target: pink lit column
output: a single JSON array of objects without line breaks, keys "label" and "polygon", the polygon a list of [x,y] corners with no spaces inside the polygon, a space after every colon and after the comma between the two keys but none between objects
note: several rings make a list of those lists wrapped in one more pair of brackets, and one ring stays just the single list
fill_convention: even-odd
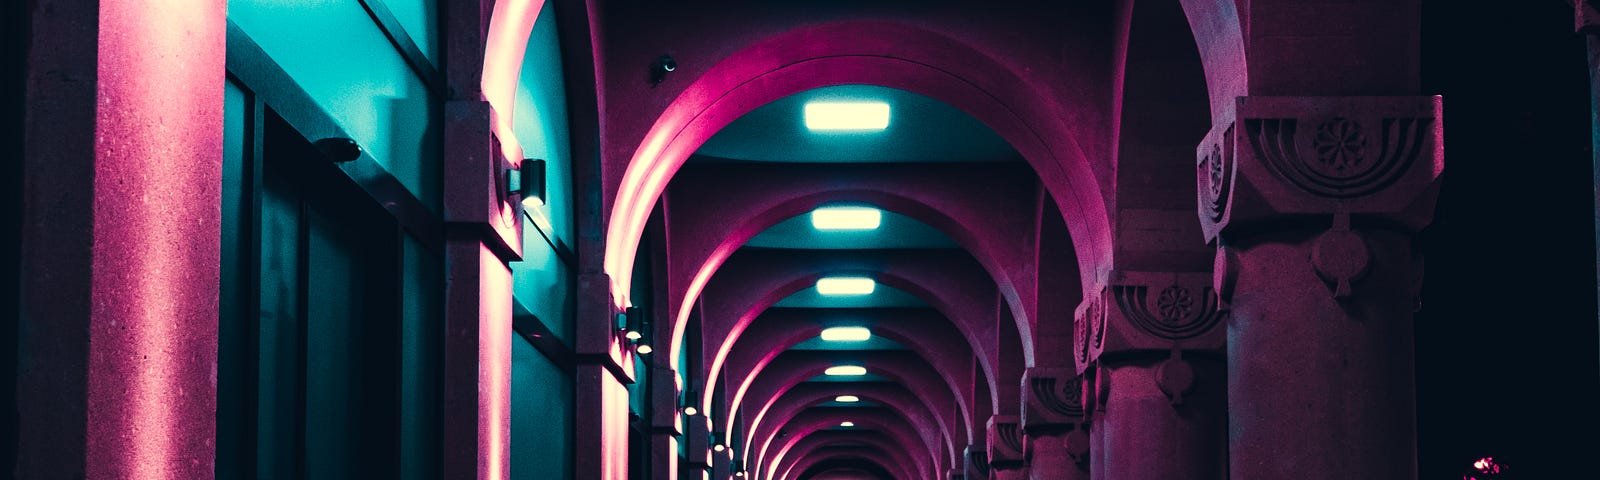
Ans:
[{"label": "pink lit column", "polygon": [[1073,453],[1087,448],[1088,439],[1082,403],[1082,379],[1069,367],[1050,368],[1035,367],[1027,369],[1022,380],[1022,396],[1023,400],[1021,420],[1026,439],[1026,454],[1028,466],[1028,478],[1036,480],[1088,480],[1088,465],[1080,463]]},{"label": "pink lit column", "polygon": [[1416,477],[1416,437],[1412,316],[1420,289],[1422,260],[1413,248],[1415,233],[1429,223],[1443,166],[1439,99],[1435,97],[1240,97],[1228,121],[1219,122],[1198,148],[1199,216],[1208,239],[1219,241],[1215,282],[1223,300],[1231,302],[1227,352],[1230,471],[1233,478],[1408,479]]},{"label": "pink lit column", "polygon": [[1102,437],[1102,479],[1115,480],[1151,478],[1205,480],[1224,478],[1227,450],[1225,365],[1220,355],[1225,343],[1223,323],[1228,313],[1221,310],[1208,273],[1136,272],[1115,271],[1098,301],[1104,304],[1089,321],[1094,358],[1098,361],[1105,406],[1099,424]]},{"label": "pink lit column", "polygon": [[1024,480],[1027,476],[1027,466],[1023,448],[1023,435],[1020,429],[1020,417],[1015,415],[992,415],[986,424],[987,458],[990,467],[988,478],[994,480]]},{"label": "pink lit column", "polygon": [[502,479],[509,476],[510,378],[513,292],[509,262],[520,258],[521,233],[519,200],[505,192],[499,181],[513,165],[504,156],[491,131],[493,112],[487,101],[454,100],[446,103],[445,150],[445,217],[447,222],[446,255],[444,394],[444,469],[446,478]]},{"label": "pink lit column", "polygon": [[39,1],[31,11],[33,49],[28,52],[26,107],[24,203],[18,391],[19,427],[18,478],[211,478],[214,470],[218,296],[220,279],[220,203],[225,26],[225,2],[176,0],[167,2]]},{"label": "pink lit column", "polygon": [[617,313],[610,292],[610,278],[604,274],[592,273],[578,275],[577,342],[578,363],[576,367],[574,417],[575,441],[575,468],[577,480],[622,480],[628,478],[629,393],[626,385],[633,383],[633,355],[615,326]]}]

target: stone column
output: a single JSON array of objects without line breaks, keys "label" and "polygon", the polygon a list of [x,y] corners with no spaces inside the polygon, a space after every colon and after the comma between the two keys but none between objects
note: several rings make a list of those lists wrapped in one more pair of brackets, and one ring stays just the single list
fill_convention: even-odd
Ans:
[{"label": "stone column", "polygon": [[575,468],[578,480],[621,480],[629,478],[629,393],[626,386],[633,383],[634,354],[616,327],[618,312],[612,301],[609,276],[602,273],[588,273],[578,275],[577,335],[576,348],[578,359],[575,378],[574,438]]},{"label": "stone column", "polygon": [[1411,479],[1417,474],[1412,315],[1419,304],[1421,262],[1413,247],[1415,233],[1430,222],[1443,166],[1439,97],[1240,97],[1230,117],[1218,123],[1198,148],[1199,211],[1206,238],[1219,244],[1214,282],[1222,300],[1230,305],[1227,353],[1230,471],[1234,478],[1324,478]]},{"label": "stone column", "polygon": [[1074,456],[1072,451],[1087,450],[1088,437],[1082,405],[1082,378],[1069,367],[1034,367],[1026,370],[1022,380],[1022,395],[1023,399],[1021,421],[1024,434],[1029,478],[1036,480],[1088,480],[1087,464],[1080,462],[1081,455]]},{"label": "stone column", "polygon": [[29,1],[34,8],[7,8],[7,13],[29,14],[26,92],[19,92],[26,117],[20,264],[20,311],[12,327],[18,334],[16,401],[16,478],[210,478],[214,476],[220,255],[225,19],[224,1],[176,0],[164,2]]},{"label": "stone column", "polygon": [[650,476],[647,478],[669,480],[677,478],[678,470],[678,444],[682,436],[678,419],[676,375],[668,366],[655,364],[655,359],[651,359],[652,364],[649,368],[650,401],[651,461],[649,466]]},{"label": "stone column", "polygon": [[710,428],[708,417],[703,415],[686,416],[685,447],[686,457],[683,476],[684,480],[696,480],[704,478],[705,473],[711,471],[714,460],[709,443],[710,435]]},{"label": "stone column", "polygon": [[1226,474],[1222,466],[1226,457],[1226,379],[1221,353],[1225,343],[1223,323],[1227,313],[1221,310],[1208,273],[1115,272],[1110,276],[1110,284],[1096,300],[1104,304],[1087,320],[1092,344],[1088,355],[1098,363],[1105,407],[1101,421],[1104,462],[1103,477],[1108,480],[1156,478],[1171,479],[1220,479]]},{"label": "stone column", "polygon": [[1090,480],[1104,480],[1106,476],[1106,465],[1105,428],[1106,408],[1104,387],[1106,383],[1106,373],[1100,370],[1099,365],[1094,365],[1092,374],[1095,380],[1086,383],[1086,387],[1093,387],[1087,389],[1086,404],[1092,406],[1089,412],[1089,446],[1088,457],[1090,476]]},{"label": "stone column", "polygon": [[1020,417],[1015,415],[992,415],[986,424],[986,453],[990,469],[988,477],[994,480],[1020,480],[1026,478],[1027,474],[1022,435],[1020,428]]},{"label": "stone column", "polygon": [[985,480],[989,479],[990,467],[987,459],[986,446],[982,445],[968,445],[963,451],[963,460],[964,464],[963,469],[964,478],[970,480]]},{"label": "stone column", "polygon": [[509,262],[521,260],[521,202],[499,185],[515,163],[504,156],[492,131],[493,108],[482,100],[451,100],[445,104],[445,149],[444,206],[446,226],[445,261],[446,266],[443,409],[444,474],[452,478],[500,479],[509,475],[510,395],[513,287]]}]

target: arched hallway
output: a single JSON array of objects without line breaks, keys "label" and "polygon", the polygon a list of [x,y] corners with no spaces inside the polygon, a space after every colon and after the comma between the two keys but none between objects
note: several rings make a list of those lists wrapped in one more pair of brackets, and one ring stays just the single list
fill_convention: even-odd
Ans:
[{"label": "arched hallway", "polygon": [[18,478],[971,479],[1582,478],[1591,474],[1600,380],[1593,189],[1583,39],[1583,6],[1552,0],[1488,11],[1444,1],[1127,0],[1083,2],[682,2],[490,0],[39,2],[7,6],[10,123],[21,135],[6,214],[15,220],[15,289],[2,300],[19,312],[6,469]]}]

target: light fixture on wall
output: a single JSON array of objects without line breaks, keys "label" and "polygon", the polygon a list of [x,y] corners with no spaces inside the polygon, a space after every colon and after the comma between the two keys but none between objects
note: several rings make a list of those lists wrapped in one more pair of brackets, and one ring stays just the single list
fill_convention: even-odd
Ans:
[{"label": "light fixture on wall", "polygon": [[330,160],[336,163],[342,163],[352,161],[359,159],[362,153],[362,148],[357,142],[350,138],[336,137],[319,139],[314,144],[315,148]]},{"label": "light fixture on wall", "polygon": [[840,395],[835,397],[835,401],[841,403],[855,403],[860,401],[859,397],[854,395]]},{"label": "light fixture on wall", "polygon": [[663,82],[667,73],[676,70],[677,65],[674,59],[670,55],[663,54],[652,63],[650,71],[652,87]]},{"label": "light fixture on wall", "polygon": [[686,416],[697,416],[700,412],[695,405],[695,402],[699,397],[696,391],[690,390],[685,392],[681,401],[680,411]]},{"label": "light fixture on wall", "polygon": [[642,339],[644,334],[644,320],[642,311],[639,307],[628,307],[621,315],[624,321],[620,322],[623,325],[624,335],[627,340],[636,342]]},{"label": "light fixture on wall", "polygon": [[713,446],[713,450],[716,452],[722,452],[726,450],[726,446],[720,443],[718,443]]},{"label": "light fixture on wall", "polygon": [[546,162],[542,159],[524,159],[519,168],[507,171],[507,186],[508,194],[517,195],[524,206],[540,206],[546,204]]},{"label": "light fixture on wall", "polygon": [[851,421],[843,421],[838,425],[841,427],[849,428],[850,427],[854,427],[855,423]]},{"label": "light fixture on wall", "polygon": [[652,353],[653,349],[650,345],[646,344],[640,344],[635,347],[635,351],[641,355],[648,355]]}]

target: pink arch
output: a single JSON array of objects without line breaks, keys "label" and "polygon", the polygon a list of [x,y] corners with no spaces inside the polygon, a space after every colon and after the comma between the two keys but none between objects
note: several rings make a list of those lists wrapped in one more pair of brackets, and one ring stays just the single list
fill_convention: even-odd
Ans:
[{"label": "pink arch", "polygon": [[500,140],[503,154],[514,161],[522,159],[522,150],[512,128],[512,123],[516,92],[530,34],[544,4],[544,0],[495,0],[486,35],[484,61],[480,84],[484,100],[488,102],[495,113],[493,131]]},{"label": "pink arch", "polygon": [[[680,369],[678,352],[692,307],[712,276],[734,252],[761,231],[822,204],[835,201],[861,201],[919,220],[953,237],[989,274],[1013,315],[1022,343],[1022,356],[1026,366],[1034,365],[1036,290],[1037,279],[1025,265],[1030,241],[995,233],[1016,229],[985,209],[994,205],[984,201],[982,191],[1012,179],[986,172],[967,176],[968,183],[943,179],[885,179],[881,168],[860,168],[853,174],[817,178],[782,169],[784,181],[773,181],[770,174],[778,167],[722,168],[716,184],[727,188],[695,188],[690,190],[718,190],[718,201],[731,207],[719,210],[714,218],[689,213],[674,221],[673,228],[684,226],[696,234],[709,231],[710,239],[690,237],[685,243],[690,254],[683,260],[674,260],[670,269],[674,285],[671,299],[679,308],[674,324],[669,357],[674,370]],[[1023,205],[1000,204],[1002,211],[1032,207],[1031,201]],[[951,169],[961,167],[939,166],[928,170]],[[687,270],[698,267],[690,278]],[[730,223],[727,218],[742,219]]]},{"label": "pink arch", "polygon": [[1103,194],[1069,127],[1038,100],[1044,96],[1014,71],[985,54],[941,34],[913,26],[881,21],[850,21],[806,27],[769,39],[724,59],[699,78],[670,105],[647,134],[623,173],[609,218],[603,270],[611,277],[613,297],[619,308],[627,305],[632,266],[646,219],[671,178],[695,149],[722,127],[757,106],[800,91],[839,84],[870,83],[915,92],[955,106],[989,126],[1009,142],[1028,160],[1061,209],[1080,255],[1080,271],[1087,289],[1110,264],[1110,228]]}]

